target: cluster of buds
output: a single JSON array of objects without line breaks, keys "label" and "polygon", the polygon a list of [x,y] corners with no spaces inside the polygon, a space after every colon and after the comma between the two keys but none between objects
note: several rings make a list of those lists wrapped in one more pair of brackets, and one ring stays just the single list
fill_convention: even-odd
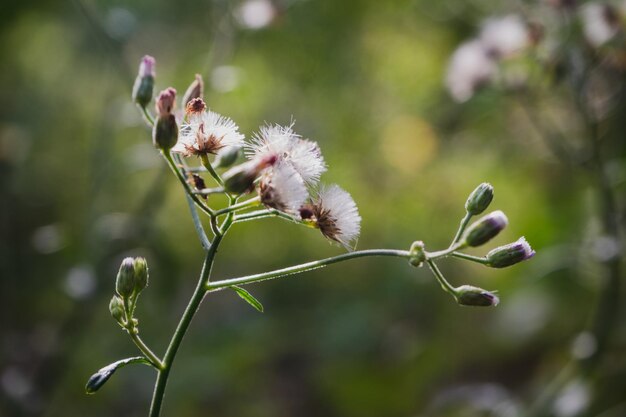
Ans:
[{"label": "cluster of buds", "polygon": [[116,294],[112,298],[109,305],[109,309],[112,316],[119,324],[129,332],[136,331],[138,321],[133,317],[139,295],[148,285],[148,269],[146,260],[141,257],[132,258],[127,256],[121,263],[116,279]]},{"label": "cluster of buds", "polygon": [[476,257],[459,252],[463,248],[481,246],[493,239],[507,226],[508,220],[504,213],[498,210],[485,215],[467,227],[471,217],[482,214],[489,206],[493,199],[494,193],[493,187],[487,183],[481,183],[469,196],[465,205],[466,214],[462,221],[458,233],[450,247],[446,250],[437,252],[427,252],[423,242],[417,241],[411,245],[409,260],[410,264],[418,267],[427,262],[440,282],[445,291],[449,292],[460,305],[475,306],[494,306],[499,303],[499,299],[495,293],[470,285],[463,285],[455,288],[447,282],[433,261],[437,258],[450,255],[480,263],[488,267],[501,268],[511,266],[533,257],[535,253],[523,236],[515,242],[493,249],[484,257]]}]

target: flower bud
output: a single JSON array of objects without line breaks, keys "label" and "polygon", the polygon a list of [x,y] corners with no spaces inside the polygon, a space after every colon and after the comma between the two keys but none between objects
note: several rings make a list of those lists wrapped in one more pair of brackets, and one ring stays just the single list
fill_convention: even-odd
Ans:
[{"label": "flower bud", "polygon": [[234,194],[241,194],[253,190],[254,182],[261,172],[264,169],[276,163],[277,159],[276,155],[269,155],[257,160],[252,160],[244,163],[232,168],[223,175],[224,185],[225,190]]},{"label": "flower bud", "polygon": [[488,266],[496,268],[502,268],[510,266],[528,259],[534,256],[535,252],[528,243],[524,237],[520,237],[517,241],[491,250],[486,256]]},{"label": "flower bud", "polygon": [[498,210],[484,216],[472,224],[465,233],[464,238],[464,242],[466,246],[477,247],[487,242],[500,233],[505,228],[508,223],[508,220],[506,216],[503,212]]},{"label": "flower bud", "polygon": [[217,157],[214,163],[214,166],[220,168],[226,168],[231,166],[235,163],[239,156],[241,148],[236,146],[229,146],[222,149],[218,152]]},{"label": "flower bud", "polygon": [[134,290],[135,286],[135,279],[134,258],[127,257],[122,261],[116,280],[116,292],[123,298],[127,298],[131,296]]},{"label": "flower bud", "polygon": [[472,215],[477,215],[482,213],[488,207],[491,202],[493,198],[494,192],[493,187],[488,183],[482,183],[470,194],[466,202],[465,207],[466,211]]},{"label": "flower bud", "polygon": [[160,92],[155,104],[156,110],[159,117],[163,117],[171,115],[175,104],[176,95],[176,91],[173,87],[168,87],[168,88]]},{"label": "flower bud", "polygon": [[195,79],[190,85],[184,94],[182,100],[182,104],[183,108],[186,108],[187,104],[193,99],[197,98],[202,99],[203,97],[204,87],[202,78],[200,74],[196,74]]},{"label": "flower bud", "polygon": [[499,303],[499,298],[493,293],[474,286],[466,285],[455,288],[455,297],[458,304],[468,306],[497,306]]},{"label": "flower bud", "polygon": [[155,63],[155,59],[152,57],[147,55],[143,57],[139,67],[139,71],[134,84],[132,94],[133,101],[140,105],[142,107],[146,107],[152,99],[154,86],[155,70],[154,71]]},{"label": "flower bud", "polygon": [[421,267],[426,259],[425,246],[423,241],[414,241],[410,248],[410,252],[409,263],[416,267]]},{"label": "flower bud", "polygon": [[114,295],[111,300],[109,305],[109,309],[112,316],[119,324],[123,323],[125,313],[124,308],[124,304],[122,299],[115,295]]},{"label": "flower bud", "polygon": [[156,148],[167,151],[173,147],[178,142],[178,126],[174,115],[170,114],[171,115],[157,117],[157,119],[153,128],[153,144]]},{"label": "flower bud", "polygon": [[141,257],[137,257],[134,261],[135,283],[135,293],[138,294],[144,289],[148,286],[148,267],[145,258]]}]

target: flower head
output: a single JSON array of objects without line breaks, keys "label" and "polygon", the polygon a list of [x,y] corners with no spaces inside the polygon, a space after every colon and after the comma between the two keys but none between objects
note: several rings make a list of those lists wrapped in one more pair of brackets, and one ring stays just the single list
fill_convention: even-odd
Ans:
[{"label": "flower head", "polygon": [[308,192],[305,184],[302,178],[291,165],[283,161],[281,161],[264,173],[261,178],[258,189],[261,201],[264,205],[284,212],[297,213],[304,203],[308,196]]},{"label": "flower head", "polygon": [[189,121],[181,126],[180,138],[177,144],[171,151],[180,153],[186,156],[215,154],[221,149],[228,146],[242,146],[244,137],[239,131],[238,126],[229,118],[206,109],[206,106],[201,99],[197,98],[191,100],[186,107]]},{"label": "flower head", "polygon": [[276,155],[279,159],[291,165],[302,178],[306,184],[314,184],[318,182],[322,173],[326,171],[326,167],[318,145],[314,142],[309,140],[303,139],[292,130],[293,124],[289,126],[281,126],[276,124],[262,126],[259,133],[255,135],[250,143],[246,146],[246,155],[250,158],[272,154]]},{"label": "flower head", "polygon": [[316,200],[304,206],[300,210],[300,214],[303,220],[311,221],[321,232],[326,238],[337,242],[350,250],[356,245],[352,244],[359,237],[361,219],[356,205],[350,194],[337,185],[322,186],[319,191]]},{"label": "flower head", "polygon": [[593,47],[598,47],[610,41],[620,30],[620,17],[616,9],[607,4],[591,3],[587,3],[581,10],[581,16],[583,27],[583,31],[586,39]]}]

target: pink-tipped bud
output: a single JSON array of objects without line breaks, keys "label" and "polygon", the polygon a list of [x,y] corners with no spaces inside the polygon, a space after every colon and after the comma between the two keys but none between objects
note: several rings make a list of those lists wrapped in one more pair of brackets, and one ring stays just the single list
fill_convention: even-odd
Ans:
[{"label": "pink-tipped bud", "polygon": [[147,55],[145,55],[142,59],[140,63],[138,74],[139,77],[155,77],[155,67],[156,61],[154,57]]},{"label": "pink-tipped bud", "polygon": [[139,71],[133,86],[132,95],[133,101],[144,108],[149,104],[153,96],[155,73],[155,59],[152,57],[147,55],[142,58],[139,67]]},{"label": "pink-tipped bud", "polygon": [[176,93],[176,89],[170,87],[160,92],[155,105],[157,113],[161,117],[170,116],[175,105]]}]

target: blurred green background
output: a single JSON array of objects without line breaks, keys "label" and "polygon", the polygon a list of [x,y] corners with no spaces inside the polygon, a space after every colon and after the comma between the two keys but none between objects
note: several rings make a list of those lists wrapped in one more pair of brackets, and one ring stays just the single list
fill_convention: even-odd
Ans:
[{"label": "blurred green background", "polygon": [[[512,224],[493,244],[505,244],[524,234],[538,252],[532,261],[504,270],[493,270],[452,259],[439,264],[451,282],[498,289],[503,303],[495,309],[461,308],[442,292],[426,269],[416,269],[397,259],[362,259],[248,288],[266,305],[261,315],[228,291],[209,295],[199,312],[177,358],[165,399],[163,416],[305,416],[378,417],[413,416],[515,416],[539,396],[580,347],[580,335],[589,323],[604,274],[591,250],[598,235],[597,202],[589,176],[556,161],[508,96],[490,90],[462,105],[452,102],[442,85],[449,54],[489,15],[508,12],[505,2],[481,0],[466,1],[292,0],[241,2],[222,1],[41,1],[3,2],[0,8],[0,102],[4,103],[0,123],[0,416],[146,416],[155,374],[149,368],[137,366],[121,369],[96,396],[84,395],[84,383],[95,370],[119,358],[135,355],[135,348],[111,318],[107,308],[119,262],[126,256],[146,256],[152,277],[138,309],[143,338],[161,354],[194,287],[203,256],[181,190],[150,143],[150,135],[129,97],[139,58],[147,53],[157,58],[157,90],[172,85],[182,93],[198,72],[204,77],[209,107],[234,119],[248,137],[265,121],[286,124],[295,119],[295,131],[319,142],[329,167],[322,181],[339,183],[354,196],[363,219],[359,248],[405,248],[420,238],[432,250],[445,247],[455,232],[468,193],[480,182],[491,181],[497,193],[492,207],[505,211]],[[342,253],[314,231],[271,219],[235,225],[223,244],[214,270],[216,279],[239,276]],[[626,331],[623,319],[615,331],[612,346],[592,378],[572,380],[561,394],[554,416],[626,416]],[[610,156],[618,195],[623,196],[625,171],[622,148]]]}]

